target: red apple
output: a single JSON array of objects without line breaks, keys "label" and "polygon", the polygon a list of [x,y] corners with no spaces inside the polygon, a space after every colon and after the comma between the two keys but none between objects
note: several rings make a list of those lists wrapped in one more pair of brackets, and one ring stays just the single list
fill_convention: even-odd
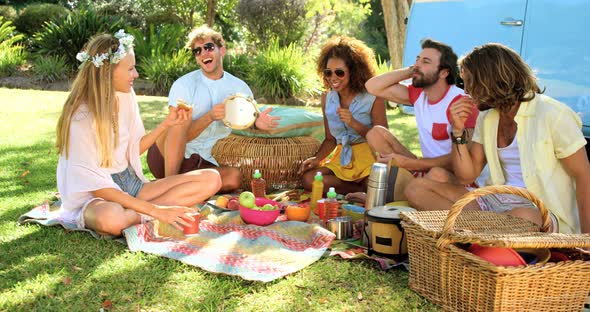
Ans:
[{"label": "red apple", "polygon": [[227,209],[234,210],[239,210],[239,201],[236,199],[230,199],[227,205]]}]

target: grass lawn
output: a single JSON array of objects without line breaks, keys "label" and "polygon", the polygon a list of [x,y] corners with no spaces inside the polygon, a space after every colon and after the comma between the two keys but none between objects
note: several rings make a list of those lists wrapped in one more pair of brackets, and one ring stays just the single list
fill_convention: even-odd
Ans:
[{"label": "grass lawn", "polygon": [[[340,260],[334,257],[324,258],[301,271],[271,283],[248,282],[239,278],[209,273],[175,260],[142,253],[132,253],[122,244],[113,241],[97,240],[85,233],[67,232],[60,227],[48,228],[36,225],[17,226],[16,221],[20,215],[51,197],[56,190],[55,170],[57,162],[57,154],[54,148],[55,125],[67,93],[63,92],[0,89],[0,223],[0,311],[97,311],[105,306],[111,311],[192,311],[196,310],[283,311],[331,310],[336,311],[433,311],[438,309],[408,288],[408,272],[398,269],[382,272],[372,262]],[[415,151],[418,147],[413,117],[399,114],[397,109],[388,113],[393,131]],[[166,99],[161,97],[140,97],[141,112],[147,129],[153,128],[164,116]]]}]

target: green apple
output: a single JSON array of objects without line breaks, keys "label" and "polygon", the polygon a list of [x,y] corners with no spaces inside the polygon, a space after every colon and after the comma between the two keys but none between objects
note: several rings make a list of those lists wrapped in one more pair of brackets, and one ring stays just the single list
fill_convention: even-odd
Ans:
[{"label": "green apple", "polygon": [[248,191],[245,191],[241,193],[239,197],[239,201],[240,205],[245,206],[243,207],[251,208],[255,207],[255,197],[253,193]]},{"label": "green apple", "polygon": [[270,204],[265,204],[262,208],[261,210],[269,211],[271,210],[275,210],[275,206],[274,206]]}]

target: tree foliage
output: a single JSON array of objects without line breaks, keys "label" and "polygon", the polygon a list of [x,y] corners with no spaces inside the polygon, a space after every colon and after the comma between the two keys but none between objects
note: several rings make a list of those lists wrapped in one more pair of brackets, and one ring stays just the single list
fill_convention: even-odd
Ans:
[{"label": "tree foliage", "polygon": [[[207,6],[208,0],[79,0],[75,3],[77,8],[85,8],[94,7],[100,12],[108,12],[109,14],[121,16],[125,18],[125,24],[136,27],[140,27],[145,30],[151,25],[159,26],[161,24],[181,24],[186,28],[187,32],[194,27],[205,23]],[[236,9],[239,0],[216,0],[214,29],[220,29],[226,41],[244,40],[237,16]]]},{"label": "tree foliage", "polygon": [[384,60],[388,60],[390,57],[387,43],[387,39],[381,0],[370,0],[371,8],[371,13],[367,18],[364,25],[358,35],[358,38],[366,42],[368,46],[374,49],[376,56],[378,56]]},{"label": "tree foliage", "polygon": [[321,45],[330,37],[336,35],[345,35],[359,38],[366,19],[371,12],[371,5],[368,0],[308,0],[306,6],[306,17],[308,29],[304,44],[304,49],[308,50],[316,48]]},{"label": "tree foliage", "polygon": [[248,37],[251,43],[257,43],[267,47],[272,41],[277,40],[280,47],[285,47],[292,43],[298,42],[304,35],[306,30],[306,22],[305,18],[306,12],[306,0],[240,0],[237,9],[240,18],[249,32]]}]

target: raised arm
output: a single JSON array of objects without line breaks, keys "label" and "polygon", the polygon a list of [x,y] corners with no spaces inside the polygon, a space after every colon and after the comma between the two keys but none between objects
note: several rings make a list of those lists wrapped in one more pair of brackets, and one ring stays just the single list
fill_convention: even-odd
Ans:
[{"label": "raised arm", "polygon": [[204,114],[195,120],[193,120],[190,126],[187,131],[186,138],[186,142],[191,141],[200,135],[212,122],[223,119],[225,115],[225,104],[220,103],[213,106],[210,111]]},{"label": "raised arm", "polygon": [[[337,113],[339,116],[341,121],[357,132],[361,137],[366,138],[367,133],[371,128],[366,126],[354,118],[351,113],[349,109],[338,108]],[[374,126],[380,126],[388,128],[386,117],[385,108],[385,103],[382,98],[376,97],[373,103],[371,111],[371,119]]]},{"label": "raised arm", "polygon": [[147,134],[142,137],[140,143],[140,154],[143,154],[150,146],[154,144],[159,136],[166,133],[167,130],[171,127],[177,126],[190,121],[192,113],[192,108],[188,109],[188,110],[175,107],[169,105],[169,113],[164,121],[157,126],[154,130]]},{"label": "raised arm", "polygon": [[395,70],[372,78],[367,81],[365,85],[368,92],[378,97],[401,104],[410,104],[407,86],[400,84],[401,81],[411,78],[413,73],[413,66]]},{"label": "raised arm", "polygon": [[486,160],[483,145],[477,142],[471,142],[471,138],[474,133],[465,127],[468,120],[475,112],[473,102],[469,97],[464,97],[453,103],[450,110],[451,134],[452,138],[462,137],[465,132],[465,142],[470,142],[469,144],[456,144],[456,142],[452,144],[451,155],[452,168],[455,175],[462,184],[469,184],[475,181],[485,166]]}]

